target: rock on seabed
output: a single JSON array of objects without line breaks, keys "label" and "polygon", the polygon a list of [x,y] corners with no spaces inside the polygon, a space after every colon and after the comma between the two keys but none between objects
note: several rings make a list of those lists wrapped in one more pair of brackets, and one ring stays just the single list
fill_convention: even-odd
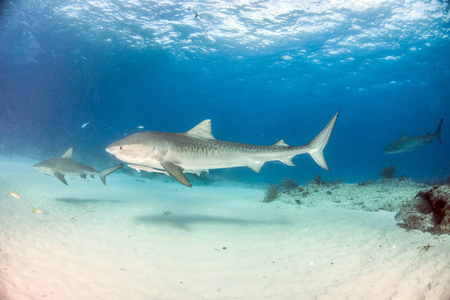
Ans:
[{"label": "rock on seabed", "polygon": [[450,185],[438,185],[427,191],[418,193],[411,203],[406,204],[399,212],[396,216],[396,220],[405,222],[401,226],[409,230],[416,229],[434,234],[450,234]]}]

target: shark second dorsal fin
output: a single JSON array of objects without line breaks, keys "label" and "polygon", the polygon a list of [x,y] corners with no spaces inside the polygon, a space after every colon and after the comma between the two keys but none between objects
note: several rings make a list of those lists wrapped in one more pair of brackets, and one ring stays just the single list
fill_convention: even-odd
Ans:
[{"label": "shark second dorsal fin", "polygon": [[73,159],[73,147],[72,147],[66,151],[61,157],[62,158],[68,158]]},{"label": "shark second dorsal fin", "polygon": [[274,146],[280,146],[289,147],[289,146],[283,139],[281,140],[280,140],[273,145]]},{"label": "shark second dorsal fin", "polygon": [[212,120],[208,119],[203,121],[194,127],[190,130],[184,133],[184,134],[189,136],[192,137],[204,139],[215,139],[213,135],[212,134],[211,125],[211,121]]}]

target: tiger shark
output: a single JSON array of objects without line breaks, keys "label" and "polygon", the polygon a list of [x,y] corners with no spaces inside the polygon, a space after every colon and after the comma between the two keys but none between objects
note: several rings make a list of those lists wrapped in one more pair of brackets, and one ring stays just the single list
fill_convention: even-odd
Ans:
[{"label": "tiger shark", "polygon": [[415,150],[419,146],[424,146],[425,143],[431,142],[434,137],[441,143],[440,135],[442,123],[444,122],[442,118],[435,133],[435,134],[431,135],[430,133],[420,136],[408,136],[405,131],[401,137],[397,140],[390,144],[382,150],[383,153],[388,154],[404,153],[409,152]]},{"label": "tiger shark", "polygon": [[104,184],[106,185],[106,176],[107,176],[122,167],[122,164],[109,168],[99,171],[95,170],[94,167],[84,165],[74,160],[73,159],[73,148],[70,148],[60,157],[49,159],[36,164],[33,167],[42,173],[48,175],[57,177],[63,184],[68,185],[67,181],[65,180],[65,176],[71,176],[69,177],[79,176],[85,179],[88,174],[94,179],[94,175],[98,175]]},{"label": "tiger shark", "polygon": [[193,187],[184,173],[202,171],[213,169],[237,167],[246,166],[258,173],[265,162],[278,160],[287,165],[294,166],[292,158],[300,154],[308,153],[322,169],[329,170],[323,154],[323,151],[327,144],[333,131],[339,112],[337,112],[321,132],[308,145],[291,147],[282,140],[270,146],[262,146],[217,140],[212,134],[210,119],[204,120],[189,131],[182,133],[154,132],[141,132],[131,135],[113,143],[107,147],[106,151],[114,155],[120,160],[132,164],[132,168],[147,170],[155,169],[164,170],[185,186]]}]

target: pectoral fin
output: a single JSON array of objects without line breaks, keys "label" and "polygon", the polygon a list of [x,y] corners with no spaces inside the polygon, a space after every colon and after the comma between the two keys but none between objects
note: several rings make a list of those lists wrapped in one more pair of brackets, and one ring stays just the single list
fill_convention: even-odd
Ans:
[{"label": "pectoral fin", "polygon": [[187,178],[183,172],[183,168],[168,161],[164,161],[160,163],[163,168],[171,175],[177,180],[184,185],[189,187],[193,187],[192,186]]},{"label": "pectoral fin", "polygon": [[53,175],[59,179],[63,184],[68,185],[68,184],[65,179],[63,174],[59,173],[60,172],[55,172]]}]

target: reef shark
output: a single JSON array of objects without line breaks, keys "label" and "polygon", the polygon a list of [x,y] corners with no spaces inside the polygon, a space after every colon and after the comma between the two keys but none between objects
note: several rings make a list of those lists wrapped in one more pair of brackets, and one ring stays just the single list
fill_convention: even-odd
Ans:
[{"label": "reef shark", "polygon": [[227,168],[245,166],[258,173],[265,162],[278,160],[287,165],[294,166],[292,158],[300,154],[306,153],[310,154],[317,164],[326,170],[328,169],[323,153],[333,131],[339,112],[337,112],[321,132],[308,145],[291,147],[282,140],[271,146],[261,146],[217,140],[212,134],[210,119],[205,120],[187,132],[181,133],[155,132],[141,132],[131,135],[113,143],[107,147],[106,151],[114,155],[120,160],[133,164],[133,168],[138,169],[143,166],[166,171],[181,183],[189,187],[192,187],[184,172],[194,172],[212,169]]},{"label": "reef shark", "polygon": [[442,124],[444,119],[441,119],[438,127],[435,134],[431,135],[429,132],[425,135],[408,137],[405,131],[399,139],[390,144],[382,150],[383,153],[388,154],[392,154],[409,152],[415,150],[419,146],[424,146],[425,143],[431,142],[434,137],[441,143],[440,135],[441,129]]},{"label": "reef shark", "polygon": [[75,177],[76,176],[86,179],[86,176],[89,175],[94,179],[94,175],[98,175],[104,184],[106,185],[106,176],[107,176],[122,167],[123,163],[114,167],[109,168],[99,171],[95,170],[93,166],[86,166],[74,160],[73,159],[73,148],[69,148],[61,157],[49,159],[36,164],[33,167],[42,173],[47,175],[54,176],[67,186],[68,184],[66,180],[65,181],[65,176]]}]

